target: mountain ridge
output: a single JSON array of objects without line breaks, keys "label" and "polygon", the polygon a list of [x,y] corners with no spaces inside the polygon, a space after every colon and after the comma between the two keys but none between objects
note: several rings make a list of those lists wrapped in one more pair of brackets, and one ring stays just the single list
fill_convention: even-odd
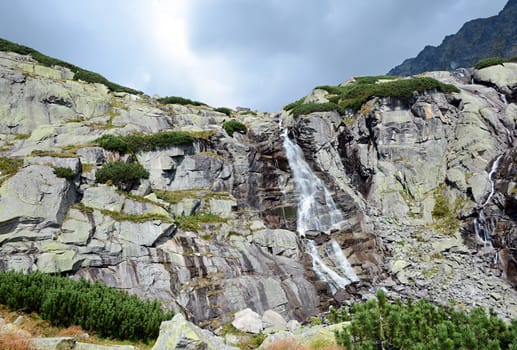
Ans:
[{"label": "mountain ridge", "polygon": [[405,76],[414,75],[428,71],[451,70],[461,67],[472,67],[477,61],[489,57],[511,58],[517,55],[517,24],[515,20],[517,16],[517,1],[509,0],[499,14],[488,18],[476,19],[466,22],[456,34],[446,36],[438,47],[427,45],[416,57],[407,59],[399,65],[391,69],[387,74],[394,76]]}]

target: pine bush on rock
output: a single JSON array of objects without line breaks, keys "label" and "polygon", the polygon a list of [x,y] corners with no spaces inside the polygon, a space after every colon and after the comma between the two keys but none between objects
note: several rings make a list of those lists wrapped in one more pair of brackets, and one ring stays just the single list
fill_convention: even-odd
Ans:
[{"label": "pine bush on rock", "polygon": [[314,112],[336,111],[344,115],[348,109],[355,110],[359,110],[363,104],[373,97],[393,97],[405,101],[409,101],[413,96],[415,92],[420,92],[436,90],[445,93],[459,92],[458,88],[450,84],[445,84],[435,79],[428,77],[417,77],[406,79],[401,79],[396,77],[374,76],[367,76],[363,77],[355,77],[353,81],[345,85],[339,86],[320,86],[316,89],[324,90],[329,94],[328,97],[329,102],[321,103],[305,103],[303,98],[285,106],[283,110],[290,111],[296,117],[300,115],[307,114]]},{"label": "pine bush on rock", "polygon": [[107,135],[102,136],[95,141],[99,146],[107,150],[123,153],[133,152],[134,153],[144,151],[153,151],[179,145],[191,144],[194,140],[193,136],[186,132],[176,131],[168,131],[151,134],[133,134],[125,136]]},{"label": "pine bush on rock", "polygon": [[511,324],[507,325],[492,312],[488,315],[480,308],[473,309],[469,314],[444,307],[436,307],[428,302],[423,300],[414,303],[410,300],[405,305],[400,301],[394,304],[388,303],[384,293],[379,291],[376,298],[361,304],[353,304],[350,308],[350,313],[352,318],[350,326],[346,327],[341,331],[336,332],[336,342],[350,350],[359,349],[416,349],[420,350],[453,349],[517,349],[517,320],[513,320]]},{"label": "pine bush on rock", "polygon": [[172,318],[173,314],[162,310],[158,301],[144,301],[133,295],[111,288],[99,283],[92,283],[83,279],[76,281],[69,278],[49,275],[38,273],[25,274],[10,271],[0,273],[0,303],[14,310],[20,310],[40,313],[43,319],[47,320],[56,326],[68,327],[72,325],[77,325],[88,331],[93,331],[102,337],[126,340],[147,342],[157,338],[161,322]]},{"label": "pine bush on rock", "polygon": [[114,162],[106,163],[101,169],[97,170],[95,175],[97,183],[110,183],[115,185],[120,189],[126,190],[130,189],[141,179],[145,179],[149,178],[149,172],[138,163],[125,163],[121,161],[116,161]]},{"label": "pine bush on rock", "polygon": [[64,178],[68,180],[70,180],[74,179],[76,175],[74,171],[71,169],[67,167],[55,167],[53,171],[53,172],[57,177]]},{"label": "pine bush on rock", "polygon": [[248,131],[247,130],[246,126],[242,123],[236,120],[230,120],[225,122],[224,122],[222,127],[223,127],[228,134],[229,136],[233,136],[234,131],[235,132],[241,133],[245,133]]}]

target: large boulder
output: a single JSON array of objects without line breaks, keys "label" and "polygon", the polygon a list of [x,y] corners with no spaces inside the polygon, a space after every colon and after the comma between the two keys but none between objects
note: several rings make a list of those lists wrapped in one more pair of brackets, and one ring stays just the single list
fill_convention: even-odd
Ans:
[{"label": "large boulder", "polygon": [[250,333],[256,334],[260,333],[263,329],[264,325],[261,318],[259,314],[248,308],[240,311],[235,314],[232,324],[238,330]]},{"label": "large boulder", "polygon": [[30,339],[31,349],[38,350],[74,350],[76,341],[73,337],[56,337],[52,338],[34,338]]},{"label": "large boulder", "polygon": [[176,314],[172,320],[163,322],[160,327],[160,334],[155,344],[152,349],[157,350],[182,349],[189,350],[237,350],[238,348],[232,347],[225,344],[223,339],[215,336],[211,332],[202,329],[190,322],[186,320],[184,316],[180,314]]},{"label": "large boulder", "polygon": [[[64,220],[67,210],[75,201],[77,197],[74,186],[68,180],[56,177],[51,167],[40,165],[30,165],[23,168],[16,174],[5,182],[0,189],[0,235],[7,234],[14,231],[19,224],[24,224],[35,229],[40,228],[58,227]],[[11,240],[16,240],[16,237],[10,237]]]},{"label": "large boulder", "polygon": [[510,95],[511,95],[513,90],[517,87],[517,63],[511,62],[507,62],[507,63],[490,66],[479,70],[474,70],[474,80],[487,84],[494,85],[504,93]]},{"label": "large boulder", "polygon": [[344,322],[331,325],[320,325],[312,327],[301,327],[294,330],[293,331],[287,330],[282,331],[268,335],[259,348],[260,349],[268,349],[275,343],[284,345],[280,348],[291,348],[286,346],[289,344],[300,344],[304,346],[310,346],[314,344],[324,344],[329,347],[336,345],[335,332],[340,331],[345,327],[349,326],[351,322]]}]

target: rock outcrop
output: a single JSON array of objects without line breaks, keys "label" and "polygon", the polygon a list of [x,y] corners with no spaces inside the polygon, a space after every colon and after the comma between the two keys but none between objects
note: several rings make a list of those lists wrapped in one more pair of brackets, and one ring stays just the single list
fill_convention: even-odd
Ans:
[{"label": "rock outcrop", "polygon": [[[386,289],[391,297],[425,297],[440,303],[456,302],[467,306],[493,307],[503,318],[515,317],[517,304],[515,250],[516,218],[514,141],[516,134],[515,78],[517,63],[508,63],[501,67],[468,72],[475,81],[454,72],[433,72],[426,75],[458,87],[460,92],[447,95],[434,90],[415,94],[410,99],[372,97],[359,111],[344,116],[334,112],[316,112],[294,118],[290,113],[267,113],[233,112],[232,117],[247,125],[248,133],[229,136],[221,125],[230,117],[207,106],[162,105],[151,97],[109,92],[104,86],[70,80],[73,73],[64,68],[43,67],[29,57],[0,52],[0,143],[3,172],[0,176],[0,269],[57,273],[97,280],[145,298],[157,298],[167,307],[199,325],[215,328],[233,320],[235,312],[248,308],[262,316],[270,310],[286,320],[306,321],[328,307],[366,298],[379,286]],[[303,238],[296,231],[299,198],[283,145],[280,119],[289,136],[301,147],[312,171],[325,182],[345,220],[327,230],[309,230]],[[94,142],[101,134],[122,135],[171,131],[189,131],[195,141],[160,149],[126,154],[99,148]],[[95,182],[95,174],[105,163],[116,161],[141,164],[150,175],[128,191]],[[346,258],[355,277],[339,289],[326,283],[314,269],[316,251],[320,264],[340,270]],[[55,170],[64,167],[72,169],[72,176],[62,179]],[[494,228],[487,235],[479,236],[480,222]],[[327,101],[327,92],[320,90],[315,95],[320,103]]]}]

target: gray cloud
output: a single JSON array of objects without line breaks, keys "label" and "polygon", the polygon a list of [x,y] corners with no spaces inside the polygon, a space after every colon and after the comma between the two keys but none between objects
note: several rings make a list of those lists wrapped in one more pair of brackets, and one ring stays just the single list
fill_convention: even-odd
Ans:
[{"label": "gray cloud", "polygon": [[[33,47],[45,53],[98,72],[119,83],[130,84],[151,94],[168,95],[179,95],[209,102],[214,105],[245,105],[261,110],[278,110],[285,104],[306,94],[316,85],[336,84],[354,75],[383,74],[406,58],[414,56],[427,44],[438,45],[444,36],[458,31],[464,22],[471,19],[493,15],[502,9],[507,0],[440,0],[426,1],[404,0],[212,0],[187,0],[186,29],[189,56],[185,60],[194,59],[196,64],[169,60],[160,53],[149,31],[154,19],[148,18],[150,2],[141,0],[98,0],[80,1],[52,0],[44,1],[18,0],[0,2],[0,37]],[[207,88],[202,80],[205,75],[229,92],[219,93],[217,87]],[[163,0],[153,0],[156,6],[174,4]],[[166,36],[176,33],[162,33]]]}]

